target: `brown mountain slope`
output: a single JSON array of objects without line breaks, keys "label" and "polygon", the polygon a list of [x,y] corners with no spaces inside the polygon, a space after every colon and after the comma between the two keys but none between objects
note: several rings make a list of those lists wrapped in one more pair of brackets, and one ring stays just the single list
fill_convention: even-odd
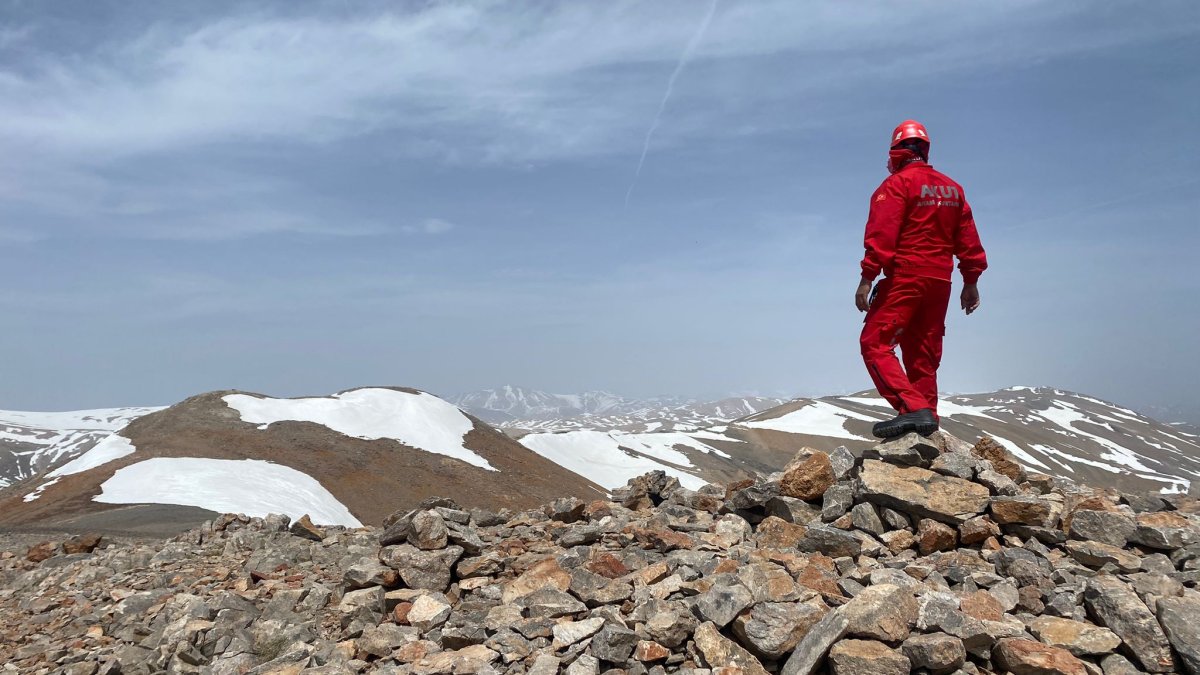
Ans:
[{"label": "brown mountain slope", "polygon": [[[262,460],[294,469],[316,480],[364,524],[377,524],[395,510],[410,507],[433,495],[450,495],[467,507],[525,509],[565,495],[589,499],[605,495],[599,487],[531,451],[476,418],[465,416],[472,424],[462,438],[462,445],[496,470],[488,470],[459,459],[407,445],[390,438],[371,440],[349,436],[325,425],[308,421],[278,421],[268,424],[247,423],[225,398],[242,392],[222,391],[195,396],[167,409],[137,419],[121,432],[137,451],[80,472],[60,477],[56,482],[44,481],[0,500],[0,525],[25,525],[52,522],[116,507],[92,501],[102,490],[102,485],[120,470],[152,458],[200,458],[222,460]],[[354,392],[394,392],[432,398],[413,389],[374,388],[303,401],[329,401]],[[253,398],[276,402],[296,401],[249,395]],[[36,499],[25,501],[37,486],[42,488]]]}]

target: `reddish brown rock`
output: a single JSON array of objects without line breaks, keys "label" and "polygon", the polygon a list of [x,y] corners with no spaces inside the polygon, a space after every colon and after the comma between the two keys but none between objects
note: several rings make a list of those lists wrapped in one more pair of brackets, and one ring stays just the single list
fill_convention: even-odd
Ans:
[{"label": "reddish brown rock", "polygon": [[805,535],[807,528],[802,525],[796,525],[774,516],[769,516],[758,525],[755,539],[760,548],[795,548],[797,544]]},{"label": "reddish brown rock", "polygon": [[734,494],[739,491],[752,486],[755,485],[755,480],[751,478],[748,478],[730,483],[726,486],[725,495],[725,499],[729,499]]},{"label": "reddish brown rock", "polygon": [[612,514],[612,503],[605,500],[596,500],[587,504],[584,510],[584,518],[591,521],[599,520]]},{"label": "reddish brown rock", "polygon": [[633,657],[642,662],[650,662],[665,659],[672,654],[670,650],[656,642],[643,640],[638,642]]},{"label": "reddish brown rock", "polygon": [[670,572],[670,566],[664,561],[660,561],[640,569],[633,573],[631,581],[638,583],[643,586],[648,586],[658,582],[666,578]]},{"label": "reddish brown rock", "polygon": [[957,534],[955,530],[947,525],[930,519],[923,519],[919,522],[916,537],[920,554],[927,555],[934,552],[952,550],[956,547]]},{"label": "reddish brown rock", "polygon": [[1011,456],[1007,449],[989,437],[984,437],[972,448],[971,452],[978,457],[990,461],[997,472],[1009,478],[1019,484],[1025,480],[1025,471]]},{"label": "reddish brown rock", "polygon": [[1018,592],[1018,608],[1036,614],[1041,614],[1045,608],[1041,591],[1034,586],[1022,586]]},{"label": "reddish brown rock", "polygon": [[39,563],[57,554],[58,546],[52,542],[48,541],[43,541],[30,547],[25,555],[25,559],[30,562]]},{"label": "reddish brown rock", "polygon": [[697,543],[688,535],[661,527],[652,527],[644,528],[635,526],[626,529],[640,544],[648,548],[653,548],[663,553],[678,549],[693,549]]},{"label": "reddish brown rock", "polygon": [[810,501],[820,499],[824,493],[836,480],[829,455],[822,451],[804,448],[797,455],[785,468],[780,483],[780,493],[784,496]]},{"label": "reddish brown rock", "polygon": [[393,609],[391,615],[392,621],[397,624],[406,625],[409,623],[408,617],[409,613],[413,606],[412,602],[399,602]]},{"label": "reddish brown rock", "polygon": [[893,531],[885,532],[880,538],[888,549],[894,554],[910,548],[917,542],[913,533],[907,530],[895,530]]},{"label": "reddish brown rock", "polygon": [[911,671],[911,661],[905,655],[890,648],[881,641],[849,639],[840,641],[830,650],[828,658],[833,675],[905,675]]},{"label": "reddish brown rock", "polygon": [[429,654],[439,648],[438,644],[425,640],[419,640],[403,645],[393,652],[393,657],[401,663],[412,663],[423,659]]},{"label": "reddish brown rock", "polygon": [[991,515],[995,522],[1002,525],[1013,524],[1020,524],[1034,526],[1045,526],[1051,518],[1053,511],[1052,502],[1036,497],[997,497],[990,502]]},{"label": "reddish brown rock", "polygon": [[91,553],[98,547],[102,539],[101,535],[95,534],[87,534],[75,536],[63,542],[62,547],[64,553],[70,555],[70,554]]},{"label": "reddish brown rock", "polygon": [[502,594],[502,602],[509,603],[539,590],[549,588],[564,592],[569,588],[571,580],[570,574],[563,569],[554,558],[549,558],[535,565],[504,587]]},{"label": "reddish brown rock", "polygon": [[999,526],[987,516],[979,516],[965,521],[959,526],[959,534],[961,543],[966,546],[981,544],[991,537],[999,536],[1001,532]]},{"label": "reddish brown rock", "polygon": [[737,561],[730,559],[723,559],[714,569],[713,574],[732,573],[737,571],[742,566]]},{"label": "reddish brown rock", "polygon": [[1004,614],[1003,608],[995,597],[986,591],[981,590],[966,594],[961,598],[960,609],[963,614],[983,621],[1002,621]]},{"label": "reddish brown rock", "polygon": [[807,559],[807,564],[802,562],[788,568],[796,577],[796,582],[800,585],[816,592],[827,598],[845,598],[837,584],[839,577],[833,560],[827,556],[815,554]]},{"label": "reddish brown rock", "polygon": [[627,575],[630,571],[620,559],[610,553],[602,552],[593,557],[585,566],[591,572],[610,579],[616,579]]},{"label": "reddish brown rock", "polygon": [[993,652],[993,659],[1001,668],[1016,675],[1087,675],[1088,671],[1082,661],[1064,649],[1029,640],[1011,638],[1000,640]]},{"label": "reddish brown rock", "polygon": [[298,536],[315,541],[322,541],[325,536],[325,531],[317,526],[311,521],[310,516],[306,514],[292,524],[289,530],[292,534]]}]

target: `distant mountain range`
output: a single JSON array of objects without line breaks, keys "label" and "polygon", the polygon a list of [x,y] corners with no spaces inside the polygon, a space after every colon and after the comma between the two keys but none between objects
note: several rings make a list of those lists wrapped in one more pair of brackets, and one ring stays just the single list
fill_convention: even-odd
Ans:
[{"label": "distant mountain range", "polygon": [[[728,479],[743,470],[774,471],[804,445],[828,451],[842,445],[859,452],[878,442],[870,434],[872,424],[895,414],[873,390],[849,396],[795,399],[753,413],[722,419],[710,414],[718,402],[698,402],[656,409],[644,418],[582,415],[553,419],[509,420],[503,425],[508,432],[520,436],[523,444],[580,473],[598,462],[587,453],[604,446],[656,464],[685,481]],[[1185,425],[1163,423],[1129,409],[1085,395],[1051,388],[1015,387],[994,392],[949,396],[940,403],[943,430],[971,442],[987,434],[1005,446],[1029,469],[1126,490],[1186,490],[1191,480],[1200,475],[1200,437]],[[609,466],[609,476],[593,479],[609,488],[624,473]],[[767,399],[746,400],[750,407]]]},{"label": "distant mountain range", "polygon": [[[285,399],[228,391],[198,395],[168,408],[130,408],[70,413],[0,413],[0,527],[60,526],[67,522],[129,522],[161,517],[185,525],[219,512],[308,514],[326,524],[380,523],[391,513],[437,495],[449,495],[468,507],[521,510],[564,495],[591,499],[649,471],[663,470],[692,489],[780,470],[803,446],[829,451],[843,445],[856,455],[876,444],[869,428],[893,413],[877,393],[785,400],[746,397],[719,401],[629,400],[608,394],[555,395],[507,388],[456,398],[470,410],[427,393],[405,388],[364,388],[326,396]],[[944,431],[971,444],[990,435],[1029,470],[1123,491],[1185,491],[1200,475],[1200,435],[1093,397],[1050,388],[1016,387],[988,393],[945,397],[940,406]],[[498,429],[480,418],[493,412],[505,416]],[[163,508],[191,509],[182,516]]]},{"label": "distant mountain range", "polygon": [[587,429],[638,431],[691,431],[766,410],[784,403],[790,399],[751,396],[706,400],[681,397],[627,398],[601,391],[591,391],[578,394],[556,394],[510,386],[506,386],[452,397],[448,400],[481,419],[505,429],[548,432]]}]

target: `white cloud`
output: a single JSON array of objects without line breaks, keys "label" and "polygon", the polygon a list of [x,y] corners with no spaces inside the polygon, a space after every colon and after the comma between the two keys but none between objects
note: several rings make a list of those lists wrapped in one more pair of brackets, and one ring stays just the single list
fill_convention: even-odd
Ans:
[{"label": "white cloud", "polygon": [[[660,99],[661,83],[705,8],[681,0],[677,2],[554,3],[533,7],[496,2],[436,3],[412,11],[350,16],[275,16],[260,14],[217,18],[199,27],[155,25],[129,44],[96,46],[89,58],[49,51],[39,54],[34,74],[5,73],[0,79],[0,135],[32,141],[70,153],[93,152],[106,156],[162,151],[202,143],[279,139],[318,143],[389,129],[434,132],[410,145],[413,152],[440,152],[466,162],[539,160],[627,151],[638,146],[644,122]],[[785,54],[775,85],[797,92],[813,86],[845,86],[880,73],[903,73],[911,79],[998,60],[1033,60],[1053,54],[1189,28],[1185,26],[1154,27],[1131,22],[1120,29],[1065,34],[1057,29],[1077,12],[1046,1],[972,5],[971,11],[947,12],[944,3],[861,3],[849,12],[842,3],[779,1],[732,5],[719,11],[695,59],[749,59]],[[715,102],[726,93],[692,83],[691,94]]]},{"label": "white cloud", "polygon": [[[45,39],[34,25],[0,30],[0,45],[19,44],[21,57],[0,68],[0,216],[44,215],[125,236],[179,239],[224,239],[283,233],[366,236],[393,231],[373,223],[331,224],[298,204],[295,195],[314,189],[287,175],[286,164],[376,134],[387,140],[377,153],[457,165],[515,166],[626,155],[631,167],[662,93],[662,85],[706,7],[688,0],[520,4],[482,1],[409,5],[406,11],[315,14],[317,5],[293,5],[189,23],[153,23],[132,40],[64,45]],[[1096,11],[1045,0],[971,4],[969,11],[949,11],[942,2],[862,2],[849,11],[840,1],[769,0],[720,6],[654,139],[654,153],[688,142],[827,124],[795,106],[870,90],[874,83],[936,79],[948,71],[1039,59],[1116,43],[1195,31],[1196,13],[1186,13],[1169,25],[1136,15],[1123,22],[1087,22]],[[253,161],[272,177],[218,173],[221,166]],[[429,222],[399,227],[400,232],[440,234],[450,223]],[[203,173],[179,172],[189,154],[203,154]],[[90,37],[107,35],[100,25]]]}]

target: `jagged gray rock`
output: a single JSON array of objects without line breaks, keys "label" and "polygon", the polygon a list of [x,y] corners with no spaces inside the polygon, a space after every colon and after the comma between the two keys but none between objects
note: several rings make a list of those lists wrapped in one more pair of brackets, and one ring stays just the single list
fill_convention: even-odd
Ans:
[{"label": "jagged gray rock", "polygon": [[1179,657],[1181,664],[1186,671],[1194,675],[1200,673],[1200,597],[1172,597],[1160,599],[1157,603],[1157,617],[1171,645]]},{"label": "jagged gray rock", "polygon": [[818,598],[814,598],[806,602],[764,602],[753,606],[750,611],[739,615],[733,623],[733,631],[747,648],[759,656],[769,660],[777,660],[792,650],[807,633],[830,609]]},{"label": "jagged gray rock", "polygon": [[925,669],[937,675],[954,671],[963,665],[966,659],[966,651],[961,639],[942,633],[933,633],[913,636],[902,642],[901,651],[909,659],[912,669]]},{"label": "jagged gray rock", "polygon": [[877,505],[889,507],[917,516],[957,524],[984,511],[990,499],[990,491],[984,486],[957,478],[939,474],[917,467],[898,467],[875,460],[864,460],[860,474],[861,494],[867,500]]},{"label": "jagged gray rock", "polygon": [[[563,672],[576,675],[734,672],[816,672],[825,662],[834,673],[920,669],[938,675],[1001,671],[1121,673],[1138,669],[1112,650],[1123,650],[1162,672],[1169,655],[1184,669],[1195,667],[1200,504],[1184,497],[1121,496],[1017,470],[997,443],[974,449],[935,435],[925,445],[958,448],[940,455],[900,446],[889,457],[919,457],[935,471],[833,453],[826,460],[807,450],[793,465],[788,491],[800,492],[833,479],[817,502],[781,495],[780,476],[741,481],[730,488],[685,489],[661,472],[634,479],[610,501],[562,501],[521,513],[468,512],[450,500],[432,499],[389,518],[384,529],[323,528],[318,537],[290,533],[290,518],[226,515],[167,542],[120,542],[91,537],[7,545],[13,535],[0,535],[0,673],[153,673],[378,672],[403,674]],[[978,475],[1022,476],[1015,495],[1001,478]]]},{"label": "jagged gray rock", "polygon": [[827,489],[823,496],[823,503],[821,515],[823,521],[831,522],[846,514],[854,504],[855,491],[851,485],[843,483],[838,483]]},{"label": "jagged gray rock", "polygon": [[788,522],[803,525],[820,518],[822,513],[822,509],[806,501],[790,497],[778,496],[767,501],[766,508],[768,515],[777,517]]},{"label": "jagged gray rock", "polygon": [[699,596],[695,604],[696,610],[700,618],[714,624],[719,628],[723,628],[733,621],[740,613],[754,602],[754,594],[742,584],[737,582],[735,577],[729,575],[723,578],[715,578],[711,589]]},{"label": "jagged gray rock", "polygon": [[757,659],[745,649],[722,635],[714,624],[707,622],[697,627],[693,637],[696,647],[706,664],[712,669],[735,668],[748,675],[768,675],[767,671]]},{"label": "jagged gray rock", "polygon": [[1095,510],[1078,510],[1073,515],[1069,530],[1070,538],[1088,541],[1097,541],[1111,546],[1124,547],[1136,530],[1137,526],[1133,518],[1124,514],[1115,512]]},{"label": "jagged gray rock", "polygon": [[1085,603],[1089,613],[1101,625],[1111,630],[1122,639],[1126,647],[1146,671],[1154,673],[1171,672],[1177,668],[1169,642],[1154,616],[1131,588],[1113,576],[1102,573],[1088,581],[1084,595]]}]

